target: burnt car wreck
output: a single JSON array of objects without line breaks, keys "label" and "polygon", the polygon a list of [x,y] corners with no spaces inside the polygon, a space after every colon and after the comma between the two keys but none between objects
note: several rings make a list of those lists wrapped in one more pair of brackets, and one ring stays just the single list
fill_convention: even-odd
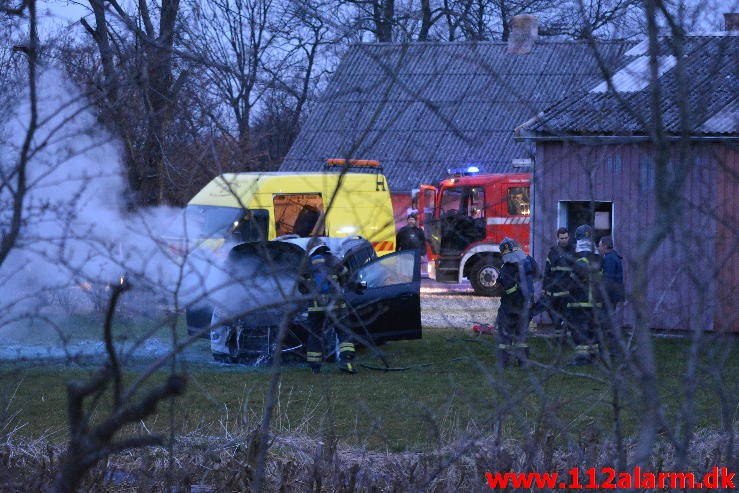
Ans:
[{"label": "burnt car wreck", "polygon": [[[240,244],[232,248],[225,261],[223,272],[228,273],[214,297],[210,336],[211,349],[214,359],[219,362],[253,364],[268,362],[277,350],[281,351],[284,361],[304,361],[308,334],[305,325],[309,300],[296,289],[302,271],[306,266],[306,251],[312,238],[282,237],[271,241]],[[352,332],[360,347],[375,346],[391,340],[421,339],[420,300],[420,259],[416,251],[403,251],[379,257],[366,239],[355,236],[347,238],[320,238],[347,267],[349,274],[342,300],[347,306],[344,317],[334,321]],[[324,339],[325,345],[324,354],[334,358],[338,351],[338,339],[332,326],[327,326]]]}]

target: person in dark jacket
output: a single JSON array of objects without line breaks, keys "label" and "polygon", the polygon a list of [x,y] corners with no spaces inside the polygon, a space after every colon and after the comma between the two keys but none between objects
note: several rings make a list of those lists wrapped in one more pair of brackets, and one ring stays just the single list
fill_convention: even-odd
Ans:
[{"label": "person in dark jacket", "polygon": [[551,247],[546,259],[543,283],[543,288],[545,300],[544,305],[552,321],[555,335],[561,337],[565,336],[564,317],[569,293],[567,289],[574,259],[574,248],[570,241],[569,230],[561,226],[557,231],[557,244]]},{"label": "person in dark jacket", "polygon": [[343,288],[349,270],[334,256],[328,246],[320,240],[316,240],[308,250],[309,262],[306,274],[301,280],[298,288],[303,294],[307,294],[312,298],[308,306],[307,328],[308,333],[307,348],[307,361],[313,373],[320,373],[323,360],[323,348],[328,324],[333,324],[339,339],[339,368],[343,373],[358,373],[353,363],[355,351],[355,346],[349,331],[343,327],[341,322],[346,306],[343,296]]},{"label": "person in dark jacket", "polygon": [[604,286],[610,310],[616,310],[617,304],[624,301],[624,291],[623,268],[622,256],[614,249],[613,241],[611,236],[604,236],[599,240],[598,247],[599,252],[602,258],[602,269]]},{"label": "person in dark jacket", "polygon": [[602,272],[601,257],[595,253],[592,237],[592,228],[588,225],[581,225],[576,230],[575,260],[572,265],[572,270],[570,278],[566,318],[575,344],[575,357],[569,364],[576,365],[591,364],[599,349],[598,342],[598,332],[600,328],[602,301],[602,288],[601,284]]},{"label": "person in dark jacket", "polygon": [[501,267],[498,281],[500,282],[504,290],[501,296],[496,322],[497,346],[497,363],[502,367],[517,363],[523,366],[528,364],[529,354],[527,340],[527,332],[529,320],[528,314],[530,295],[525,277],[525,265],[527,257],[516,241],[510,238],[504,238],[500,245],[500,251],[503,263]]},{"label": "person in dark jacket", "polygon": [[400,229],[396,235],[396,251],[409,250],[418,250],[420,255],[422,256],[426,254],[426,241],[424,231],[418,227],[417,216],[413,212],[407,216],[407,224]]},{"label": "person in dark jacket", "polygon": [[603,236],[598,243],[598,249],[602,259],[602,268],[604,305],[601,312],[602,318],[601,323],[604,333],[604,340],[612,356],[620,353],[617,341],[616,312],[618,304],[625,300],[622,256],[614,248],[612,236]]}]

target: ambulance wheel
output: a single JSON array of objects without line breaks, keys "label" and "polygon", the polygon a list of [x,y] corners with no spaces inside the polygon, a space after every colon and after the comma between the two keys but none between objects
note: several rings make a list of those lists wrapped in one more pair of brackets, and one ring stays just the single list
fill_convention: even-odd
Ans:
[{"label": "ambulance wheel", "polygon": [[486,256],[476,262],[470,273],[470,282],[476,294],[482,296],[496,297],[501,295],[503,291],[502,287],[498,280],[499,275],[502,262],[500,258],[491,256]]}]

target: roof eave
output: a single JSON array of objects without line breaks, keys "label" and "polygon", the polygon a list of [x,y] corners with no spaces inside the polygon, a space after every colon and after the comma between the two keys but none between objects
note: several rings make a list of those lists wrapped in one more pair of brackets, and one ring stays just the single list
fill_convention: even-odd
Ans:
[{"label": "roof eave", "polygon": [[[526,130],[519,127],[516,131],[514,138],[519,142],[529,141],[538,142],[569,141],[575,141],[589,145],[625,143],[645,142],[649,142],[653,140],[651,136],[645,135],[616,135],[594,134],[590,135],[574,134],[554,134],[548,133],[544,134]],[[687,141],[723,141],[732,142],[739,141],[739,134],[716,134],[712,135],[691,135],[687,137]],[[667,135],[668,140],[675,141],[683,140],[684,136],[674,135]]]}]

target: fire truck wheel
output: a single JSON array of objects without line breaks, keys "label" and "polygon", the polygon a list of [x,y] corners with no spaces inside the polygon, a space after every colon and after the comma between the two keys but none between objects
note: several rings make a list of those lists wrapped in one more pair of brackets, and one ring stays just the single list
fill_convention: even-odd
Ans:
[{"label": "fire truck wheel", "polygon": [[503,293],[501,283],[497,282],[502,261],[497,257],[488,256],[481,259],[473,266],[470,275],[470,281],[474,290],[477,295],[486,296],[499,296]]}]

